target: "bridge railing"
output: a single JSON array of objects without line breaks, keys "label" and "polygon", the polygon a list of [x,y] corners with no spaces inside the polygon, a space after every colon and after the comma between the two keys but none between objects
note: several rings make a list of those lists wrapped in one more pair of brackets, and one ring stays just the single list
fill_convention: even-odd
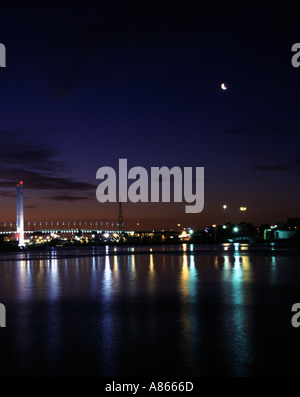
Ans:
[{"label": "bridge railing", "polygon": [[[49,230],[47,231],[56,230],[86,230],[90,231],[95,230],[117,230],[124,229],[124,223],[120,229],[118,222],[102,221],[28,221],[24,223],[24,230],[28,231]],[[10,222],[0,222],[0,232],[12,232],[17,230],[17,226],[16,222]]]}]

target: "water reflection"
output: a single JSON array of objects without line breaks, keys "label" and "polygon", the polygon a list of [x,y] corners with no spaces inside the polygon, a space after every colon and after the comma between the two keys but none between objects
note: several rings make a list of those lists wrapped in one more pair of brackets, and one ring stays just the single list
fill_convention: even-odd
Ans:
[{"label": "water reflection", "polygon": [[[115,263],[114,258],[108,255],[109,248],[107,245],[106,250],[106,254],[105,258],[101,292],[99,295],[99,332],[99,337],[98,344],[101,355],[101,361],[100,365],[101,371],[103,371],[106,376],[113,372],[113,362],[115,358],[115,351],[114,342],[116,342],[115,329],[115,324],[112,306],[113,304],[113,296],[114,292],[113,285],[114,275],[118,273],[118,268],[115,268]],[[113,260],[113,269],[111,269],[111,260]],[[94,277],[99,277],[96,273]]]},{"label": "water reflection", "polygon": [[272,256],[271,259],[271,282],[273,285],[277,283],[277,258],[274,256]]},{"label": "water reflection", "polygon": [[183,303],[181,312],[182,336],[182,343],[186,364],[192,367],[193,363],[197,361],[200,348],[199,344],[200,340],[200,333],[198,311],[197,290],[199,283],[197,277],[197,272],[195,264],[195,258],[193,254],[193,245],[190,250],[190,255],[187,255],[186,243],[183,247],[182,263],[180,279],[180,291],[181,299]]},{"label": "water reflection", "polygon": [[48,283],[48,296],[51,301],[58,299],[60,292],[60,281],[58,267],[58,259],[55,257],[51,257],[49,261],[48,262],[49,276],[47,277]]},{"label": "water reflection", "polygon": [[109,300],[112,292],[112,288],[111,282],[112,276],[112,272],[110,268],[110,256],[106,254],[105,259],[104,269],[103,280],[103,296],[107,302]]},{"label": "water reflection", "polygon": [[154,258],[152,253],[150,254],[149,271],[149,275],[148,288],[151,299],[154,295],[155,289],[155,277],[154,262]]},{"label": "water reflection", "polygon": [[251,268],[248,256],[241,256],[240,251],[245,251],[248,247],[235,242],[234,247],[233,258],[228,255],[224,255],[224,267],[223,278],[224,282],[222,284],[224,291],[224,298],[227,303],[227,310],[225,311],[223,319],[224,323],[224,330],[226,330],[228,343],[227,344],[227,352],[228,356],[232,356],[231,362],[233,363],[233,376],[247,376],[252,359],[251,354],[251,337],[247,314],[248,304],[246,294],[247,283],[250,279],[251,272]]},{"label": "water reflection", "polygon": [[[94,374],[102,376],[159,374],[169,374],[198,376],[210,374],[248,375],[255,356],[256,334],[265,342],[264,332],[256,322],[261,302],[267,302],[275,314],[279,306],[290,302],[289,287],[294,288],[293,300],[298,292],[300,259],[277,256],[271,249],[268,256],[252,255],[248,245],[236,243],[220,246],[218,252],[205,253],[206,248],[184,244],[176,251],[174,247],[157,248],[141,247],[106,247],[88,250],[57,251],[21,253],[3,256],[0,262],[0,301],[10,304],[10,332],[5,344],[0,338],[0,351],[10,358],[12,367],[20,373],[27,374],[34,368],[44,374],[58,374],[70,369],[71,374],[82,373],[86,368]],[[263,320],[269,335],[277,330]],[[265,343],[260,343],[260,348],[263,356]]]},{"label": "water reflection", "polygon": [[33,286],[33,282],[34,274],[33,275],[30,268],[32,265],[26,260],[21,260],[18,264],[17,271],[16,284],[16,298],[22,300],[29,300],[34,292]]},{"label": "water reflection", "polygon": [[189,255],[185,252],[182,256],[182,262],[180,282],[180,289],[182,297],[186,301],[191,301],[194,299],[197,289],[196,285],[197,283],[197,271],[195,267],[195,259],[193,254]]},{"label": "water reflection", "polygon": [[56,256],[52,255],[46,265],[49,270],[46,276],[46,284],[48,278],[47,291],[47,314],[45,317],[45,329],[47,344],[46,350],[47,348],[48,365],[51,366],[56,364],[59,359],[60,355],[61,339],[61,320],[60,309],[56,302],[59,298],[60,294],[60,286],[61,288],[58,260]]}]

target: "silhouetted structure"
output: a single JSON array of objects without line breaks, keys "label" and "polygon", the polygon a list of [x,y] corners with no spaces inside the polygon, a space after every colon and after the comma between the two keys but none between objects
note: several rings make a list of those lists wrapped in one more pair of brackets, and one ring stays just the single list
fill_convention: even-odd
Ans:
[{"label": "silhouetted structure", "polygon": [[124,221],[122,211],[122,204],[123,203],[119,202],[119,207],[118,224],[118,228],[120,232],[124,232]]}]

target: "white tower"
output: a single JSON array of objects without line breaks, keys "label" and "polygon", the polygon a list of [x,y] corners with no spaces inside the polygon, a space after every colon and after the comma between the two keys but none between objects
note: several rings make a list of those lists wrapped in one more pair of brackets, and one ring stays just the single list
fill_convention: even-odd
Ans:
[{"label": "white tower", "polygon": [[17,186],[17,232],[19,239],[19,247],[24,246],[24,219],[23,200],[23,183],[21,180],[20,182]]}]

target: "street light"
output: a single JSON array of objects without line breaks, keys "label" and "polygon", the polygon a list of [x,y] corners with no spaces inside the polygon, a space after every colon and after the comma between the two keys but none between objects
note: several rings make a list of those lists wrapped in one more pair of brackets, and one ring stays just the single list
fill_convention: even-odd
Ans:
[{"label": "street light", "polygon": [[228,206],[224,204],[223,206],[224,214],[224,225],[225,223],[225,215],[227,207]]},{"label": "street light", "polygon": [[215,224],[212,225],[213,229],[213,237],[215,243],[216,240],[216,231],[217,225]]},{"label": "street light", "polygon": [[242,211],[243,217],[244,219],[244,214],[247,209],[246,207],[240,207],[240,211]]}]

